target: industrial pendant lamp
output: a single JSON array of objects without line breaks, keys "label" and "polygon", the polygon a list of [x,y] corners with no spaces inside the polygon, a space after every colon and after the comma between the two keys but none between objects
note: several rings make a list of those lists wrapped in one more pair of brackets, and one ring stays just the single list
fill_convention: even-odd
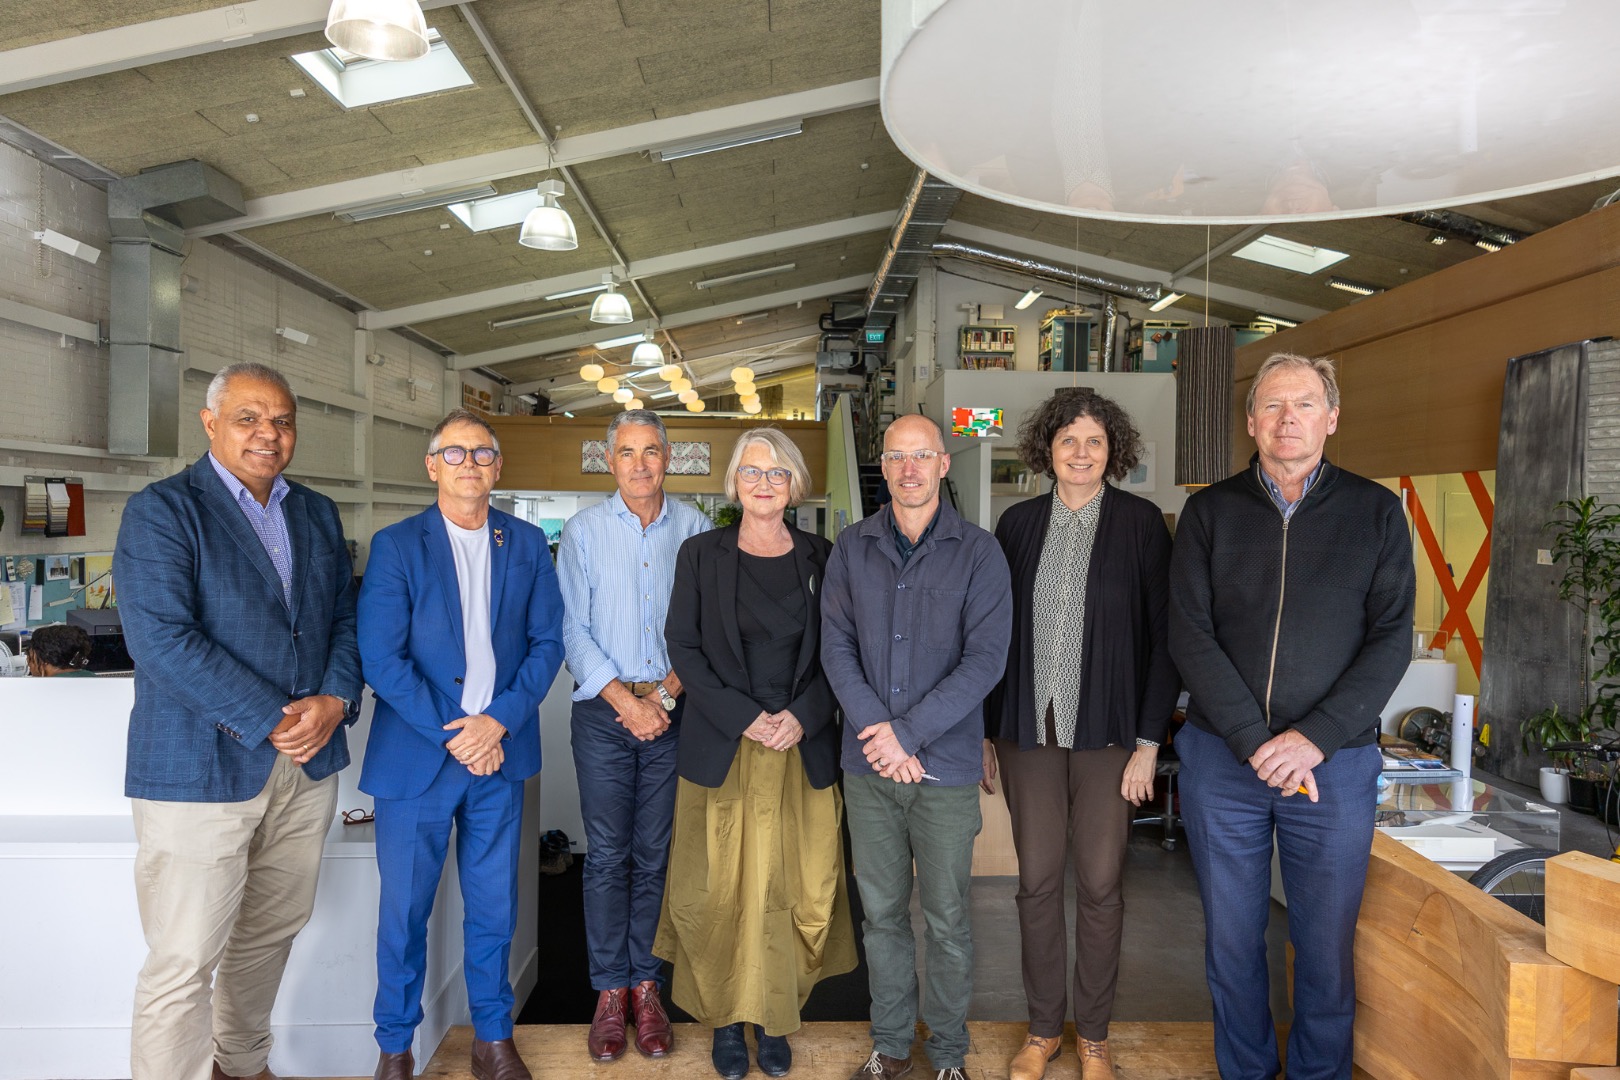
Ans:
[{"label": "industrial pendant lamp", "polygon": [[426,23],[418,0],[332,0],[325,31],[326,38],[335,47],[365,58],[382,61],[413,61],[426,56],[430,48]]},{"label": "industrial pendant lamp", "polygon": [[649,329],[644,340],[635,346],[631,358],[632,364],[640,366],[648,366],[659,365],[661,372],[664,365],[664,355],[662,350],[653,339],[653,332]]},{"label": "industrial pendant lamp", "polygon": [[605,291],[597,295],[592,305],[588,321],[605,324],[622,324],[631,322],[634,318],[628,297],[618,291],[611,273],[603,275],[603,282],[607,287]]},{"label": "industrial pendant lamp", "polygon": [[547,180],[536,185],[540,204],[527,214],[522,224],[519,237],[520,246],[551,251],[575,250],[578,246],[577,232],[569,215],[561,207],[558,201],[567,189],[561,181]]}]

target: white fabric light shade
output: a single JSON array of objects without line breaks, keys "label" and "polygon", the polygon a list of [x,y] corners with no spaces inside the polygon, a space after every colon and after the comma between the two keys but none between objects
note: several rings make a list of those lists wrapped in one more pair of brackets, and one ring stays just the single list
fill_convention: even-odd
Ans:
[{"label": "white fabric light shade", "polygon": [[580,370],[580,378],[584,381],[591,382],[595,382],[605,377],[605,368],[600,364],[594,362],[585,364]]},{"label": "white fabric light shade", "polygon": [[660,347],[650,339],[636,345],[632,354],[632,362],[639,365],[649,365],[655,363],[662,364],[664,356]]},{"label": "white fabric light shade", "polygon": [[732,369],[730,374],[733,382],[739,385],[746,384],[751,384],[754,380],[754,373],[751,368],[744,366],[740,366]]},{"label": "white fabric light shade", "polygon": [[426,56],[430,48],[425,20],[418,0],[334,0],[330,8],[325,31],[326,40],[338,48],[370,59],[384,61],[412,61]]},{"label": "white fabric light shade", "polygon": [[625,403],[631,401],[634,397],[634,392],[628,388],[621,386],[613,392],[612,397],[616,402]]},{"label": "white fabric light shade", "polygon": [[687,410],[694,413],[700,413],[704,411],[706,407],[704,402],[700,400],[693,400],[686,404]]},{"label": "white fabric light shade", "polygon": [[677,396],[677,400],[684,404],[689,404],[699,398],[696,390],[689,387],[678,392]]},{"label": "white fabric light shade", "polygon": [[626,411],[643,409],[646,405],[641,398],[637,397],[625,402],[625,407]]},{"label": "white fabric light shade", "polygon": [[604,324],[621,324],[631,322],[633,318],[631,306],[627,297],[611,286],[608,291],[598,294],[593,302],[588,321]]},{"label": "white fabric light shade", "polygon": [[750,414],[759,414],[762,410],[762,406],[760,402],[756,401],[745,402],[743,406],[743,412]]},{"label": "white fabric light shade", "polygon": [[577,250],[578,242],[575,226],[567,212],[549,198],[543,198],[542,204],[529,212],[523,221],[519,236],[520,245],[535,249],[553,251]]},{"label": "white fabric light shade", "polygon": [[[1228,0],[1220,4],[1076,3],[1071,0],[882,0],[880,101],[885,127],[901,152],[934,177],[989,199],[1047,212],[1120,221],[1228,224],[1363,217],[1469,204],[1578,184],[1620,173],[1619,66],[1613,60],[1620,33],[1614,0],[1379,0],[1375,3],[1310,3],[1297,0]],[[994,78],[963,77],[974,57],[994,57]]]},{"label": "white fabric light shade", "polygon": [[756,403],[761,401],[760,395],[756,392],[744,392],[739,394],[739,399],[743,404]]},{"label": "white fabric light shade", "polygon": [[608,376],[599,380],[596,385],[599,392],[606,394],[611,394],[619,389],[619,382],[615,377]]},{"label": "white fabric light shade", "polygon": [[693,385],[690,379],[683,376],[670,381],[670,389],[678,393],[692,389]]},{"label": "white fabric light shade", "polygon": [[667,383],[673,384],[682,377],[682,370],[678,365],[672,364],[667,364],[660,368],[658,374],[661,379]]}]

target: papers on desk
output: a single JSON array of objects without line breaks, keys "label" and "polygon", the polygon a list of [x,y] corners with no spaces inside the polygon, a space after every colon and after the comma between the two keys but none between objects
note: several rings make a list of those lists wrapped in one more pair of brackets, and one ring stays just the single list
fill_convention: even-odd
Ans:
[{"label": "papers on desk", "polygon": [[1382,759],[1381,776],[1387,780],[1398,783],[1426,783],[1464,779],[1462,772],[1451,768],[1447,762],[1409,746],[1379,746]]}]

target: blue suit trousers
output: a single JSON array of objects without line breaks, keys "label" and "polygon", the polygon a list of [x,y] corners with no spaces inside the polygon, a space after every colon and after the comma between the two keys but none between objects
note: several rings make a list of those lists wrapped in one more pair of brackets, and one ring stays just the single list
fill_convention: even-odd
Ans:
[{"label": "blue suit trousers", "polygon": [[518,875],[524,783],[495,775],[476,778],[449,754],[428,789],[416,799],[375,799],[376,846],[381,882],[377,957],[378,987],[374,1008],[377,1042],[382,1052],[397,1053],[407,1049],[424,1014],[421,1003],[426,967],[427,929],[454,825],[459,882],[464,906],[464,973],[475,1036],[488,1042],[511,1037],[514,997],[509,978],[509,956],[518,913]]}]

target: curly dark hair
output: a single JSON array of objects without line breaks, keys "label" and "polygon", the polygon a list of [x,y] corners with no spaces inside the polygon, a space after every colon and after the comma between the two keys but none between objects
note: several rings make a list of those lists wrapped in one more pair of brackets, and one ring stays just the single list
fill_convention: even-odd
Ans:
[{"label": "curly dark hair", "polygon": [[89,663],[91,643],[87,633],[79,627],[65,624],[52,624],[37,628],[31,636],[29,649],[40,662],[55,668],[72,670],[85,667]]},{"label": "curly dark hair", "polygon": [[1058,432],[1081,417],[1089,417],[1103,427],[1108,443],[1108,460],[1105,478],[1119,482],[1140,462],[1143,449],[1140,434],[1125,409],[1114,401],[1087,387],[1070,387],[1057,390],[1038,408],[1026,416],[1019,429],[1017,450],[1021,459],[1030,469],[1055,480],[1051,451],[1051,445]]}]

